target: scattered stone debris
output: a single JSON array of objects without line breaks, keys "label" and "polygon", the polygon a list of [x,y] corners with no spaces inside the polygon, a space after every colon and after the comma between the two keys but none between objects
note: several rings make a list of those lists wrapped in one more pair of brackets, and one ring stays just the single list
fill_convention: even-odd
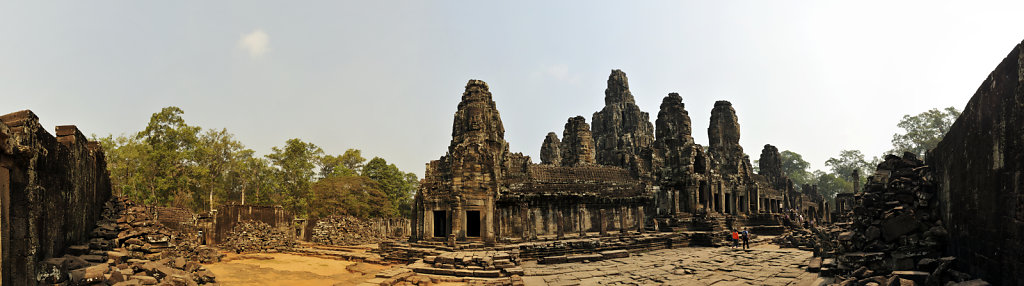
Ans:
[{"label": "scattered stone debris", "polygon": [[973,281],[970,274],[952,269],[957,257],[944,256],[948,234],[942,223],[938,207],[937,190],[929,167],[911,153],[905,153],[902,158],[894,155],[887,155],[884,162],[880,163],[875,174],[870,176],[863,192],[853,195],[857,203],[852,207],[851,222],[834,224],[831,228],[818,227],[792,232],[779,238],[781,244],[812,247],[819,256],[809,261],[808,270],[827,276],[835,275],[839,285],[868,285],[872,283],[883,285],[946,285],[950,283],[982,283],[970,285],[988,285],[982,281]]},{"label": "scattered stone debris", "polygon": [[293,236],[286,230],[273,227],[266,223],[254,220],[250,220],[236,225],[226,239],[221,245],[225,248],[239,253],[248,252],[268,252],[273,253],[290,249],[296,247],[296,243]]},{"label": "scattered stone debris", "polygon": [[351,216],[331,216],[317,220],[312,231],[312,242],[327,245],[355,245],[377,243],[389,240],[389,233],[395,232],[390,229],[389,224],[393,222],[395,228],[405,227],[409,223],[407,219],[361,219]]},{"label": "scattered stone debris", "polygon": [[214,274],[204,269],[199,263],[218,262],[223,255],[213,249],[197,245],[196,238],[179,234],[158,223],[147,211],[145,207],[136,205],[128,199],[115,197],[105,203],[102,215],[87,244],[70,246],[65,256],[45,260],[37,273],[36,279],[42,284],[90,285],[100,283],[107,285],[152,285],[160,283],[175,285],[195,285],[215,282]]}]

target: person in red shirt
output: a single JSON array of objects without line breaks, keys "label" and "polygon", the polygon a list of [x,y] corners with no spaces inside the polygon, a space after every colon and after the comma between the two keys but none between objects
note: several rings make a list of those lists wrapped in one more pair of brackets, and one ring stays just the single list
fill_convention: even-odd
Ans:
[{"label": "person in red shirt", "polygon": [[734,248],[739,246],[739,234],[736,230],[732,230],[732,240],[733,242],[732,247],[734,247]]}]

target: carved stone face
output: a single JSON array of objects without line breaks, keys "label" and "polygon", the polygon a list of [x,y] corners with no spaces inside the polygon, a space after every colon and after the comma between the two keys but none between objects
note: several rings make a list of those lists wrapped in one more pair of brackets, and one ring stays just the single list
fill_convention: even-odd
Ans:
[{"label": "carved stone face", "polygon": [[471,107],[467,109],[468,113],[467,116],[469,121],[467,126],[468,130],[473,131],[482,130],[484,127],[484,118],[483,113],[479,108]]}]

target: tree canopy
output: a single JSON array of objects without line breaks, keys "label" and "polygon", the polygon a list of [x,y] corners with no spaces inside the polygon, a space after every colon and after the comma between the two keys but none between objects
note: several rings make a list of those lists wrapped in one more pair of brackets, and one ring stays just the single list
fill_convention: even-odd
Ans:
[{"label": "tree canopy", "polygon": [[326,154],[318,145],[295,138],[286,140],[283,146],[273,147],[267,155],[259,156],[225,129],[204,129],[186,123],[183,109],[171,106],[153,114],[145,129],[135,134],[96,138],[105,149],[114,192],[138,201],[153,205],[186,207],[198,211],[205,211],[230,202],[265,205],[281,205],[298,216],[341,214],[348,214],[362,217],[408,215],[411,204],[411,196],[418,186],[416,175],[402,171],[382,158],[376,157],[367,164],[359,149],[348,149],[341,155]]},{"label": "tree canopy", "polygon": [[923,158],[927,150],[934,148],[943,137],[961,113],[956,107],[948,107],[941,110],[935,108],[916,115],[904,115],[902,120],[896,125],[904,130],[903,134],[899,133],[894,134],[892,140],[893,148],[891,152],[895,154],[901,154],[904,152],[911,152]]}]

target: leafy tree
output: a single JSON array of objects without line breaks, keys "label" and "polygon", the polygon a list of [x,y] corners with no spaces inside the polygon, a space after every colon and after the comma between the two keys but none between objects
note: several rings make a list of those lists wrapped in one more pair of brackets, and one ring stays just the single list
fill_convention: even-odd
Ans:
[{"label": "leafy tree", "polygon": [[387,161],[379,157],[374,157],[363,168],[362,175],[377,182],[380,186],[381,190],[385,193],[392,204],[398,207],[403,216],[407,216],[411,214],[412,195],[418,187],[418,180],[414,173],[405,173],[400,170],[393,164],[388,164]]},{"label": "leafy tree", "polygon": [[380,185],[375,181],[363,176],[345,176],[341,177],[327,177],[311,185],[311,191],[313,199],[310,204],[310,216],[321,217],[332,215],[350,215],[362,218],[375,217],[392,217],[397,215],[397,211],[385,194],[380,189]]},{"label": "leafy tree", "polygon": [[893,135],[892,143],[893,147],[892,153],[901,154],[904,152],[910,152],[922,157],[924,156],[926,151],[935,147],[940,141],[961,113],[956,107],[948,107],[941,110],[935,108],[913,116],[909,115],[904,115],[902,119],[896,126],[905,130],[903,134],[897,133]]},{"label": "leafy tree", "polygon": [[164,108],[159,112],[152,115],[146,129],[140,132],[136,136],[143,144],[148,145],[147,152],[141,154],[149,167],[143,169],[143,178],[149,178],[144,187],[149,189],[149,202],[165,205],[170,204],[181,206],[196,206],[188,202],[195,200],[192,187],[196,182],[191,174],[196,171],[193,164],[189,164],[188,160],[194,152],[201,128],[187,125],[182,117],[183,111],[179,108],[171,106]]},{"label": "leafy tree", "polygon": [[808,170],[810,166],[809,162],[805,161],[800,154],[787,150],[780,152],[780,158],[783,172],[797,185],[807,184],[811,183],[812,175]]},{"label": "leafy tree", "polygon": [[287,141],[283,148],[273,147],[272,153],[265,156],[278,169],[277,175],[283,195],[278,202],[283,205],[285,209],[297,215],[304,215],[310,199],[309,192],[310,185],[313,181],[318,165],[324,152],[314,144],[304,142],[296,137]]},{"label": "leafy tree", "polygon": [[825,162],[826,166],[830,167],[833,174],[847,181],[852,182],[852,174],[854,170],[858,170],[860,172],[862,181],[867,177],[864,175],[874,168],[865,159],[863,154],[858,150],[842,150],[838,158],[830,158]]},{"label": "leafy tree", "polygon": [[340,176],[357,176],[362,170],[366,159],[361,156],[361,151],[357,149],[348,149],[344,154],[336,156],[328,155],[324,156],[321,160],[321,166],[320,174],[321,178],[324,178]]},{"label": "leafy tree", "polygon": [[828,173],[818,170],[813,173],[814,179],[813,185],[814,184],[818,186],[818,190],[826,199],[831,200],[835,198],[836,194],[846,192],[852,191],[853,187],[853,183],[833,173]]}]

